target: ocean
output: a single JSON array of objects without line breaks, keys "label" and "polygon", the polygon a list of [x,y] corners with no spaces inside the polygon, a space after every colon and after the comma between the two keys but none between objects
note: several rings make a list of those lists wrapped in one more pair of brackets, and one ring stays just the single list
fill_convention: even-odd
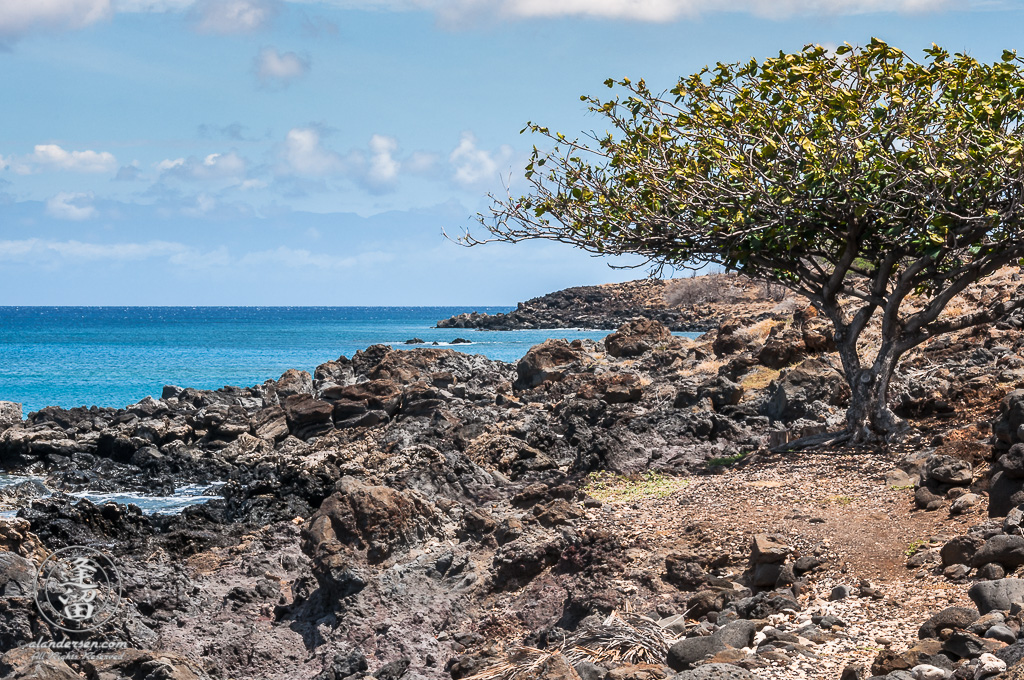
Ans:
[{"label": "ocean", "polygon": [[[509,307],[0,307],[0,400],[22,402],[25,414],[48,405],[125,407],[147,396],[159,397],[164,384],[215,390],[225,385],[250,386],[279,376],[289,367],[312,371],[317,365],[381,342],[406,349],[405,340],[417,338],[462,351],[514,363],[532,346],[552,337],[602,339],[611,329],[580,329],[488,331],[432,328],[438,321],[463,312],[509,312]],[[473,341],[467,345],[449,345],[457,336]]]}]

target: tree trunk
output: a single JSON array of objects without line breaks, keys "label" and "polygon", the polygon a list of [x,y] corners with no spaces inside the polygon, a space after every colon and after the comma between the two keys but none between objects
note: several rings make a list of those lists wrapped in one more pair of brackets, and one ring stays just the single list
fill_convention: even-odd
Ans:
[{"label": "tree trunk", "polygon": [[857,368],[847,374],[851,389],[851,399],[847,414],[847,429],[854,443],[872,444],[884,443],[890,435],[905,428],[905,421],[897,417],[889,407],[887,401],[889,384],[899,358],[893,343],[883,343],[875,362],[872,366],[865,368]]}]

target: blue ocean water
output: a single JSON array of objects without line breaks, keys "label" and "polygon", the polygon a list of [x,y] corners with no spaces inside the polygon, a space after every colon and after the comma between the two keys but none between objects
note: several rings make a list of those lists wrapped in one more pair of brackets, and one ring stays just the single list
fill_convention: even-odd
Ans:
[{"label": "blue ocean water", "polygon": [[406,349],[404,341],[416,337],[429,342],[447,343],[459,336],[473,341],[468,345],[454,345],[451,349],[516,362],[532,346],[550,337],[602,339],[610,330],[485,331],[432,328],[437,321],[467,311],[489,312],[511,311],[506,307],[127,307],[0,307],[0,400],[22,402],[26,414],[49,404],[67,407],[93,405],[123,407],[150,395],[159,397],[163,384],[212,389],[227,385],[250,386],[278,376],[290,367],[311,371],[319,364],[382,342]]}]

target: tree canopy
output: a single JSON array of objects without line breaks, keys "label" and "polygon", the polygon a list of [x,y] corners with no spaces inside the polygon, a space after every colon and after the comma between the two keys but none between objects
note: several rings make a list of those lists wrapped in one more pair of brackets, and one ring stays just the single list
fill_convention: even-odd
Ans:
[{"label": "tree canopy", "polygon": [[[897,425],[884,401],[890,376],[901,354],[932,336],[1000,318],[1024,300],[1000,301],[957,318],[939,317],[952,298],[979,279],[1024,256],[1024,62],[1011,50],[991,65],[932,45],[920,61],[874,38],[865,47],[806,47],[798,53],[707,68],[682,79],[668,91],[655,94],[643,80],[608,80],[605,84],[618,93],[607,99],[583,96],[590,110],[609,124],[609,131],[575,140],[531,122],[524,128],[549,140],[552,148],[534,150],[526,172],[530,193],[496,199],[490,214],[480,218],[491,237],[466,241],[549,239],[566,242],[598,254],[640,254],[656,267],[715,263],[749,275],[778,282],[807,297],[833,321],[847,379],[855,389],[849,428],[884,433]],[[862,357],[856,344],[863,328],[881,310],[883,344],[874,356]],[[926,297],[926,303],[904,314],[903,303],[911,293]]]}]

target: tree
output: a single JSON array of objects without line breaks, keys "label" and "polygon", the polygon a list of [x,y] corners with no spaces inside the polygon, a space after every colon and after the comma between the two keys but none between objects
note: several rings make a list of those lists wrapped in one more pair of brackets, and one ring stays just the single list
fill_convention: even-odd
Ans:
[{"label": "tree", "polygon": [[[554,145],[549,151],[534,150],[525,174],[531,188],[526,196],[495,198],[489,214],[478,216],[491,235],[481,239],[466,233],[465,244],[543,238],[569,243],[596,254],[640,254],[660,273],[662,267],[711,264],[784,285],[807,298],[832,322],[844,372],[852,390],[846,430],[856,441],[877,441],[902,426],[886,402],[891,377],[902,355],[932,337],[996,320],[1024,305],[1024,299],[998,300],[952,319],[942,313],[950,301],[971,284],[1024,257],[1024,62],[1009,50],[992,65],[932,45],[921,62],[874,38],[866,47],[842,46],[833,51],[817,46],[757,62],[720,64],[679,80],[673,89],[655,95],[642,80],[605,81],[619,92],[607,100],[584,96],[590,110],[609,122],[611,131],[574,140],[530,122],[526,128]],[[881,341],[876,350],[860,340],[866,325],[880,315]]]}]

